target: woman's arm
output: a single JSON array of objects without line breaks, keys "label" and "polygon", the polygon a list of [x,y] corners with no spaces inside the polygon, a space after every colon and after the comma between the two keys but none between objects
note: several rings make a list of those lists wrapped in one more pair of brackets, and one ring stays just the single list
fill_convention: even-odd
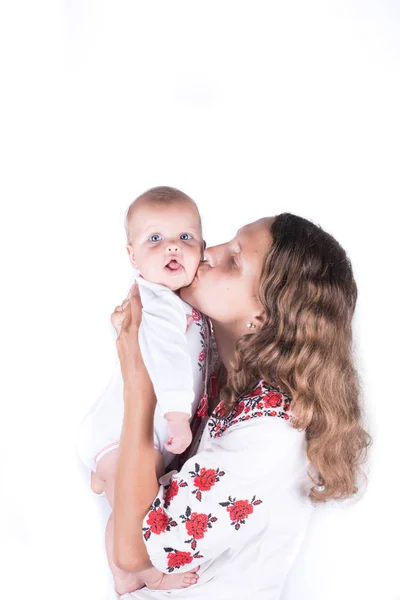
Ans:
[{"label": "woman's arm", "polygon": [[131,571],[138,571],[152,566],[143,541],[142,532],[142,523],[158,491],[158,485],[155,466],[155,459],[153,429],[155,402],[153,387],[143,362],[138,343],[138,331],[141,315],[141,306],[139,294],[136,287],[130,293],[120,309],[118,306],[111,319],[119,334],[117,345],[124,385],[124,417],[121,435],[115,485],[114,512],[114,561],[120,568]]}]

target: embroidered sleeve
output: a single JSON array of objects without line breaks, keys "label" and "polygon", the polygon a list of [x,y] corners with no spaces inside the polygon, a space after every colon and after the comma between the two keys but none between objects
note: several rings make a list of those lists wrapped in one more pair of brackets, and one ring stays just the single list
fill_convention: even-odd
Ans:
[{"label": "embroidered sleeve", "polygon": [[177,570],[185,571],[217,556],[233,545],[242,544],[247,537],[245,529],[253,530],[262,527],[266,519],[266,504],[258,492],[256,481],[249,481],[234,469],[234,462],[225,452],[202,452],[186,462],[181,471],[168,474],[162,478],[159,493],[143,522],[143,535],[151,561],[161,571],[171,573]]}]

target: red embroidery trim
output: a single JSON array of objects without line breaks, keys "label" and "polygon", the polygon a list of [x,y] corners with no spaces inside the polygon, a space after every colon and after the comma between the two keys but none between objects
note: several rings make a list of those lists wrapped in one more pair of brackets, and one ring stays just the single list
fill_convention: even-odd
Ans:
[{"label": "red embroidery trim", "polygon": [[239,400],[230,413],[225,416],[226,409],[222,401],[220,402],[215,409],[208,422],[208,426],[211,437],[219,437],[231,426],[255,418],[268,416],[271,417],[279,417],[285,420],[294,420],[294,418],[290,413],[290,406],[291,398],[276,388],[269,385],[262,379],[253,390],[239,399]]}]

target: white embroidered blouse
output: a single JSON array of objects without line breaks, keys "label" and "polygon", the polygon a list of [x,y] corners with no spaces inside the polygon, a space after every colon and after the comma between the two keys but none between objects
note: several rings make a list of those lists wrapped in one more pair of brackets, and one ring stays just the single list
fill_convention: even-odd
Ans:
[{"label": "white embroidered blouse", "polygon": [[305,444],[305,433],[293,428],[290,410],[290,397],[261,380],[252,391],[240,399],[232,413],[223,418],[223,404],[219,404],[209,419],[196,454],[185,463],[180,472],[172,471],[161,478],[159,492],[143,522],[143,535],[151,561],[155,567],[166,573],[187,571],[200,564],[198,583],[190,588],[170,591],[151,591],[144,588],[130,595],[132,599],[197,598],[241,600],[245,597],[255,600],[278,600],[287,574],[297,553],[306,531],[312,508],[308,495],[312,483],[307,473],[309,466]]}]

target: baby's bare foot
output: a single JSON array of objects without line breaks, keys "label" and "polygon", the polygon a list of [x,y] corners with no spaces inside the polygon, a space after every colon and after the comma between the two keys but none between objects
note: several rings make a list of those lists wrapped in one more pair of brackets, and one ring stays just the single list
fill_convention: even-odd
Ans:
[{"label": "baby's bare foot", "polygon": [[150,576],[145,578],[145,585],[150,589],[168,590],[186,588],[197,583],[199,576],[196,574],[200,567],[198,566],[190,571],[183,573],[172,574],[168,575],[154,569]]}]

